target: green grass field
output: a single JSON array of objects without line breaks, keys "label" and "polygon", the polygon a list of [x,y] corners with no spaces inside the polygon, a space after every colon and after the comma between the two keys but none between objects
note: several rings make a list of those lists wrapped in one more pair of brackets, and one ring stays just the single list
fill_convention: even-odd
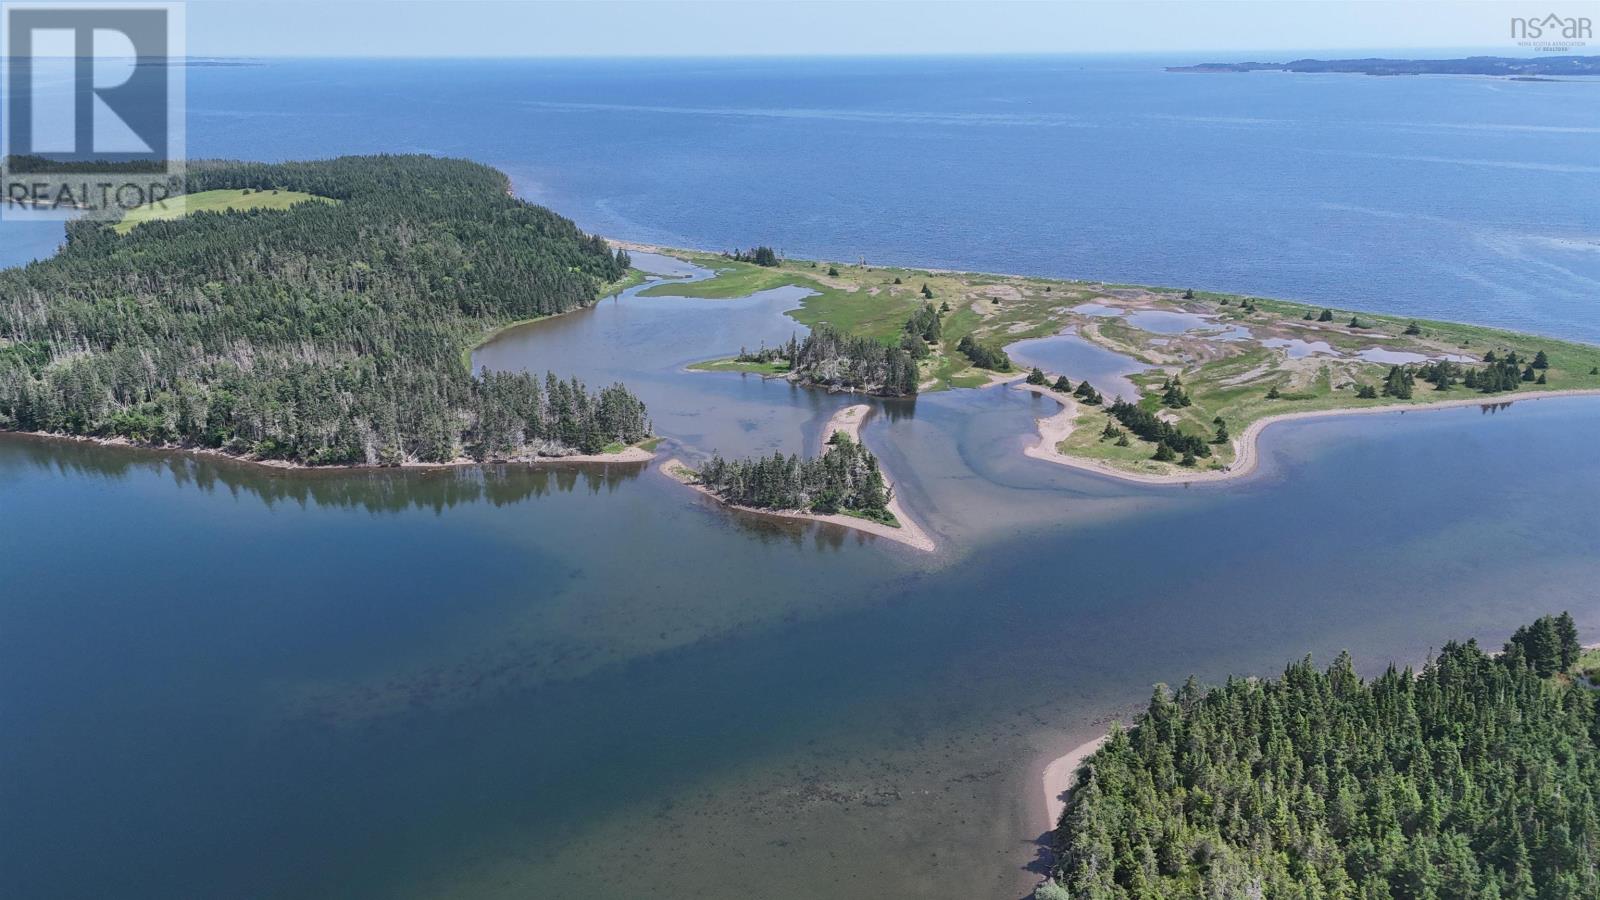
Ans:
[{"label": "green grass field", "polygon": [[742,362],[732,358],[725,358],[690,364],[687,368],[694,371],[733,372],[750,373],[768,376],[779,376],[787,373],[791,366],[785,361],[780,360],[768,362]]},{"label": "green grass field", "polygon": [[1575,667],[1577,671],[1594,684],[1600,685],[1600,648],[1596,648],[1585,651],[1578,661]]},{"label": "green grass field", "polygon": [[261,209],[282,210],[301,203],[312,202],[332,203],[337,201],[316,195],[291,191],[255,190],[214,190],[193,194],[183,195],[161,203],[149,204],[129,210],[113,229],[118,233],[124,235],[145,222],[176,219],[198,212],[223,212]]}]

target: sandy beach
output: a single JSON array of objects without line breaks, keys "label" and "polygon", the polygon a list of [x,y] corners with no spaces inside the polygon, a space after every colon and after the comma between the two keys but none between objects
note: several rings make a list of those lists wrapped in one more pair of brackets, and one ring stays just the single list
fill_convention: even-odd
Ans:
[{"label": "sandy beach", "polygon": [[822,440],[825,445],[835,433],[843,432],[855,442],[859,443],[861,428],[871,408],[868,404],[857,404],[839,409],[825,425],[822,434]]},{"label": "sandy beach", "polygon": [[1074,398],[1054,391],[1045,386],[1034,385],[1022,381],[1014,383],[1016,388],[1052,399],[1061,404],[1061,410],[1050,416],[1035,418],[1039,437],[1038,441],[1026,448],[1024,452],[1029,457],[1054,461],[1072,459],[1057,451],[1058,444],[1069,436],[1074,429],[1080,406]]},{"label": "sandy beach", "polygon": [[[674,458],[662,463],[661,470],[665,474],[726,506],[757,514],[783,518],[830,523],[888,539],[925,552],[934,552],[936,543],[907,513],[896,497],[887,506],[901,525],[897,527],[858,517],[839,514],[825,515],[795,510],[775,510],[754,508],[728,503],[695,481],[691,470],[680,460]],[[842,409],[835,413],[825,425],[821,435],[824,443],[836,432],[843,432],[858,442],[861,427],[871,410],[867,404],[856,404]]]},{"label": "sandy beach", "polygon": [[1054,831],[1065,807],[1062,797],[1074,784],[1075,774],[1084,761],[1101,747],[1109,737],[1108,733],[1074,748],[1066,754],[1047,763],[1042,774],[1042,794],[1044,801],[1044,818],[1041,824],[1047,830]]},{"label": "sandy beach", "polygon": [[1025,827],[1031,835],[1037,827],[1041,836],[1036,849],[1034,864],[1019,870],[1018,891],[1027,895],[1039,883],[1050,863],[1053,835],[1065,807],[1063,796],[1074,784],[1077,771],[1084,761],[1106,742],[1110,733],[1103,733],[1093,739],[1075,746],[1060,756],[1045,754],[1034,762],[1033,771],[1039,773],[1039,790],[1029,790],[1023,807],[1026,814]]},{"label": "sandy beach", "polygon": [[1252,422],[1233,442],[1235,461],[1226,468],[1167,474],[1129,472],[1102,461],[1074,457],[1060,452],[1056,446],[1072,432],[1078,412],[1076,402],[1044,387],[1015,380],[1009,382],[1013,387],[1051,398],[1063,404],[1063,410],[1051,416],[1036,418],[1039,440],[1023,452],[1030,457],[1134,483],[1171,485],[1229,480],[1251,475],[1259,465],[1259,438],[1266,428],[1280,422],[1339,416],[1390,414],[1461,407],[1502,405],[1563,397],[1600,396],[1598,389],[1578,389],[1474,396],[1429,403],[1293,412],[1269,416]]}]

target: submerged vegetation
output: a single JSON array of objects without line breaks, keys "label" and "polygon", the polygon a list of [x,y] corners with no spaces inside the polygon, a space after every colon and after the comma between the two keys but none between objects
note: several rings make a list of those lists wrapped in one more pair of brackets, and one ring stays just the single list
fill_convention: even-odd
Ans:
[{"label": "submerged vegetation", "polygon": [[1230,679],[1224,687],[1204,691],[1192,679],[1174,695],[1159,685],[1147,709],[1129,731],[1114,730],[1106,744],[1086,761],[1054,835],[1055,869],[1035,895],[1039,900],[1166,897],[1371,898],[1503,898],[1567,900],[1600,896],[1600,697],[1569,676],[1581,656],[1572,619],[1548,616],[1517,632],[1503,654],[1493,658],[1473,643],[1450,643],[1419,672],[1393,669],[1367,683],[1356,677],[1348,654],[1320,672],[1307,660],[1291,665],[1279,679]]},{"label": "submerged vegetation", "polygon": [[190,166],[188,186],[214,210],[169,220],[149,217],[126,231],[90,220],[69,223],[67,247],[54,258],[0,273],[0,428],[213,448],[229,453],[308,464],[369,464],[568,453],[636,442],[648,433],[643,405],[620,385],[593,394],[577,383],[518,374],[473,378],[462,352],[489,328],[585,307],[626,271],[628,258],[549,210],[513,198],[502,173],[468,162],[416,156],[380,156],[300,163],[203,163]]},{"label": "submerged vegetation", "polygon": [[897,524],[888,507],[893,490],[887,485],[874,455],[843,431],[834,432],[823,455],[808,459],[777,453],[770,457],[729,461],[716,454],[695,474],[699,483],[725,502],[760,509],[807,511],[822,514],[846,513],[891,524]]}]

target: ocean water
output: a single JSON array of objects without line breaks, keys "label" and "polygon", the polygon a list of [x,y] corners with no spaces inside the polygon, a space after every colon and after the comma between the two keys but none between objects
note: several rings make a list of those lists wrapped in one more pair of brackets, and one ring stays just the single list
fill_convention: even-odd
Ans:
[{"label": "ocean water", "polygon": [[1162,72],[1166,59],[1141,57],[866,60],[621,61],[271,61],[260,66],[189,69],[189,156],[272,160],[374,152],[418,152],[470,157],[507,170],[519,191],[609,236],[714,250],[767,243],[795,255],[1240,291],[1370,310],[1491,324],[1600,341],[1600,83],[1278,74],[1196,76]]},{"label": "ocean water", "polygon": [[[0,895],[35,898],[305,897],[1014,898],[1026,892],[1040,832],[1036,765],[1145,699],[1153,683],[1274,671],[1289,659],[1350,648],[1364,672],[1421,660],[1448,636],[1497,640],[1538,613],[1570,608],[1591,640],[1600,635],[1599,404],[1590,398],[1286,423],[1265,433],[1262,471],[1245,482],[1165,489],[1124,485],[1023,457],[1032,418],[1055,408],[1033,394],[996,388],[877,403],[863,435],[941,547],[932,557],[833,529],[727,513],[646,465],[291,474],[222,461],[0,435]],[[466,155],[505,168],[523,192],[608,235],[709,248],[767,242],[799,254],[1233,289],[1600,340],[1596,84],[1293,76],[1169,76],[1148,59],[604,63],[299,61],[190,72],[191,155],[278,159],[385,150]],[[802,451],[843,399],[749,376],[684,372],[684,364],[791,334],[794,295],[781,291],[730,302],[625,296],[506,334],[474,355],[478,364],[626,380],[648,401],[668,453]],[[0,224],[0,253],[12,263],[49,251],[59,228]]]}]

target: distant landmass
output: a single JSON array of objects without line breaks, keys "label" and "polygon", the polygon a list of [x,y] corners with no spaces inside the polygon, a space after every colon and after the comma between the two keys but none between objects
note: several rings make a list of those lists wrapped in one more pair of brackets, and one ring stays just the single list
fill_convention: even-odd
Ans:
[{"label": "distant landmass", "polygon": [[1453,59],[1395,59],[1373,58],[1333,60],[1303,59],[1286,62],[1201,63],[1196,65],[1167,67],[1168,72],[1217,73],[1263,71],[1280,71],[1310,73],[1352,73],[1374,75],[1483,75],[1516,78],[1542,78],[1554,76],[1600,76],[1600,56],[1557,56],[1532,58],[1489,57],[1485,56]]}]

